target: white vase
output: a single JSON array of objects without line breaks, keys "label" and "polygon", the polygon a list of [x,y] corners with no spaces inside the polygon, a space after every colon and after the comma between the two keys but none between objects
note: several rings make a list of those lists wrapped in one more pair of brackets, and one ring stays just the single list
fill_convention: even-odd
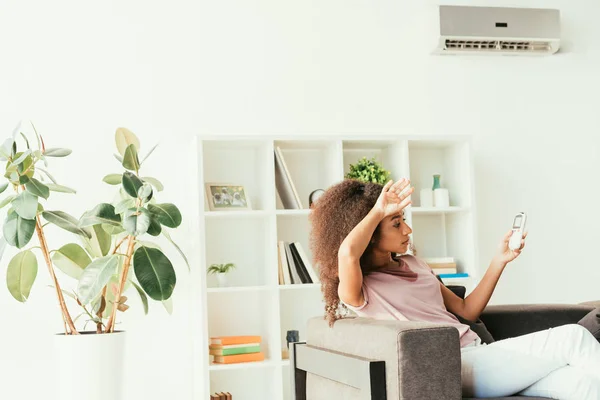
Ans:
[{"label": "white vase", "polygon": [[125,344],[125,332],[118,332],[107,334],[97,334],[93,332],[86,332],[79,335],[69,335],[59,334],[54,337],[54,369],[56,389],[56,399],[65,400],[123,400],[123,363]]},{"label": "white vase", "polygon": [[448,189],[442,188],[438,188],[433,191],[434,195],[434,206],[437,207],[442,207],[446,208],[449,207],[449,193]]},{"label": "white vase", "polygon": [[217,276],[218,286],[221,287],[226,287],[227,285],[227,277],[225,273],[217,273],[216,276]]}]

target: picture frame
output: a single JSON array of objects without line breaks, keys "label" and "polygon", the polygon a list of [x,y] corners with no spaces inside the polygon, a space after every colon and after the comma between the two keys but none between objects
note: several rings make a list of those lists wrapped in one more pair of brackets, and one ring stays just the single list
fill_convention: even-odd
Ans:
[{"label": "picture frame", "polygon": [[210,211],[221,211],[244,210],[252,210],[251,202],[244,186],[236,183],[212,182],[205,182],[205,191],[208,207]]}]

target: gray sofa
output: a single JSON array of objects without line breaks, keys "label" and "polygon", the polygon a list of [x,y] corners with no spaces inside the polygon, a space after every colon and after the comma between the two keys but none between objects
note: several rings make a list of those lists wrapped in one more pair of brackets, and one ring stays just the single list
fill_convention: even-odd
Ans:
[{"label": "gray sofa", "polygon": [[[359,399],[462,400],[460,348],[458,332],[455,328],[426,322],[383,321],[357,317],[347,318],[337,321],[331,329],[321,315],[308,321],[306,342],[292,344],[290,350],[292,391],[294,400]],[[499,340],[570,323],[576,323],[596,307],[600,306],[600,302],[589,302],[575,305],[510,305],[488,306],[480,318],[495,340]],[[503,399],[509,400],[524,399],[533,400],[533,397],[512,396]]]}]

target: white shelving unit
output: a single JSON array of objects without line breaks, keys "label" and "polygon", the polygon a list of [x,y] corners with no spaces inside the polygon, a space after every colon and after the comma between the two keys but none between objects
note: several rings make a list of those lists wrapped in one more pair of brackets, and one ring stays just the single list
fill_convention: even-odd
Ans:
[{"label": "white shelving unit", "polygon": [[[299,331],[301,341],[306,339],[306,322],[310,317],[323,315],[324,307],[319,284],[278,285],[278,240],[300,242],[310,258],[308,196],[314,189],[324,189],[344,179],[350,165],[363,157],[374,157],[390,170],[393,180],[408,176],[414,186],[413,205],[406,210],[407,221],[413,228],[412,239],[419,257],[454,256],[457,261],[459,272],[467,272],[471,277],[453,282],[466,286],[469,292],[478,279],[476,267],[477,253],[471,144],[469,137],[427,136],[344,137],[336,136],[314,138],[261,136],[253,137],[197,137],[198,221],[197,225],[199,242],[196,258],[194,290],[196,329],[194,346],[196,390],[194,398],[206,398],[209,392],[229,391],[235,400],[263,398],[290,399],[289,361],[281,356],[286,344],[286,331],[292,329]],[[265,361],[230,365],[212,365],[208,351],[208,338],[223,335],[261,335]],[[234,211],[209,211],[204,190],[205,182],[233,183],[243,185],[254,210]],[[283,208],[275,187],[274,150],[280,148],[303,205],[301,210],[287,210]],[[433,173],[441,174],[441,185],[450,191],[450,208],[420,208],[419,189],[433,186]],[[220,288],[213,276],[206,275],[209,264],[233,262],[238,267],[229,273],[229,287]]]}]

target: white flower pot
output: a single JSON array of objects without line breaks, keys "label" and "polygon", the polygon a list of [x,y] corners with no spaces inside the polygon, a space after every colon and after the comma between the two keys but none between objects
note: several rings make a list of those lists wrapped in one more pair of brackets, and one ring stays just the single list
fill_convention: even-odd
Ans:
[{"label": "white flower pot", "polygon": [[226,287],[227,285],[227,277],[225,273],[217,273],[216,275],[219,287]]},{"label": "white flower pot", "polygon": [[125,346],[125,332],[118,332],[107,334],[97,334],[93,332],[86,332],[79,335],[69,335],[59,334],[54,337],[54,369],[56,388],[56,399],[65,400],[120,400],[124,397],[122,393],[123,371],[123,362]]}]

